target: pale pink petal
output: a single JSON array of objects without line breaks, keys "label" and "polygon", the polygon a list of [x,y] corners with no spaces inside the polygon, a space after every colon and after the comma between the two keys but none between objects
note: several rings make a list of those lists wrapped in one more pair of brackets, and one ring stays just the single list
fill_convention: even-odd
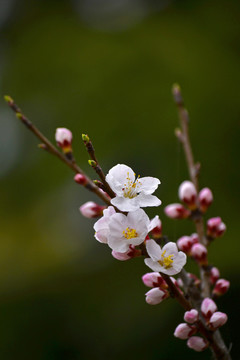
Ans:
[{"label": "pale pink petal", "polygon": [[[157,261],[162,258],[161,257],[162,253],[161,248],[154,240],[147,240],[146,243],[146,248],[147,252],[151,258],[155,261]],[[156,271],[158,270],[153,270]]]}]

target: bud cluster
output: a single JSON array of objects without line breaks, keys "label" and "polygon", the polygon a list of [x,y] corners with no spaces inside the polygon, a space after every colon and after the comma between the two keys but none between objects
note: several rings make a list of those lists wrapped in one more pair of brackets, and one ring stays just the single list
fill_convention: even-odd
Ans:
[{"label": "bud cluster", "polygon": [[181,219],[188,218],[192,215],[198,210],[201,214],[205,213],[211,204],[213,200],[213,196],[211,190],[208,188],[203,188],[198,195],[195,185],[190,181],[185,180],[180,184],[178,191],[178,196],[180,200],[183,204],[177,203],[171,204],[165,207],[165,214],[169,217],[175,219]]}]

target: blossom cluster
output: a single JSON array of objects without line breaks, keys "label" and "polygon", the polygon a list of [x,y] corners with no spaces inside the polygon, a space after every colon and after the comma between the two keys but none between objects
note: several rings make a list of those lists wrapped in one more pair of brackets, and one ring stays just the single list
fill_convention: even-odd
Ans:
[{"label": "blossom cluster", "polygon": [[[207,247],[213,240],[223,235],[226,230],[226,226],[219,217],[209,218],[206,223],[206,236],[200,232],[182,236],[175,242],[168,241],[167,237],[163,236],[162,229],[162,223],[157,214],[151,221],[143,208],[152,206],[156,207],[161,205],[161,201],[153,194],[160,184],[160,180],[153,177],[138,177],[129,166],[119,164],[110,169],[102,183],[98,181],[94,182],[99,186],[100,190],[108,200],[109,206],[103,206],[91,201],[84,204],[79,209],[83,216],[90,218],[100,218],[94,223],[95,238],[98,242],[108,245],[112,252],[112,256],[118,260],[123,261],[144,255],[144,262],[153,271],[142,276],[142,281],[146,286],[151,288],[146,294],[146,302],[151,305],[156,305],[169,298],[174,294],[184,300],[186,290],[182,276],[176,279],[172,276],[179,274],[185,265],[188,256],[197,263],[201,271],[208,280],[211,291],[210,297],[201,297],[201,290],[203,278],[199,279],[195,274],[186,273],[187,278],[199,293],[200,299],[202,299],[200,308],[193,308],[189,302],[187,307],[191,309],[184,313],[184,323],[179,324],[174,331],[174,336],[187,341],[187,346],[196,351],[202,351],[209,346],[209,339],[201,331],[201,325],[212,333],[227,322],[227,314],[218,311],[214,299],[226,293],[230,285],[229,281],[220,278],[220,272],[217,268],[209,264]],[[198,192],[195,185],[190,181],[183,181],[179,187],[178,194],[181,203],[171,204],[165,207],[165,214],[172,219],[188,219],[194,222],[203,221],[203,217],[214,199],[212,192],[207,186]],[[68,156],[71,151],[72,136],[67,129],[59,128],[56,133],[57,143]],[[79,184],[86,186],[87,180],[85,176],[79,173],[75,175],[74,180]],[[83,135],[84,143],[92,150],[88,135]],[[97,167],[96,160],[89,160],[90,165]],[[199,331],[201,336],[195,336]]]}]

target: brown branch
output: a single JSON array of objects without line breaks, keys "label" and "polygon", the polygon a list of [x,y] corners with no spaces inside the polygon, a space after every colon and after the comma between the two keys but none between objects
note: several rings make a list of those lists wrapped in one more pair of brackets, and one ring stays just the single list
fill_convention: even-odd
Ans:
[{"label": "brown branch", "polygon": [[[177,106],[181,129],[177,129],[175,133],[177,137],[182,144],[184,151],[189,174],[191,180],[195,186],[197,191],[199,191],[199,183],[198,179],[200,168],[200,163],[195,163],[192,149],[189,134],[189,116],[188,112],[185,107],[183,99],[179,85],[175,84],[172,89],[174,100]],[[230,355],[218,329],[214,334],[207,338],[209,342],[212,349],[214,355],[216,359],[227,360],[231,359]],[[201,287],[201,294],[199,294],[199,298],[198,303],[196,307],[199,309],[199,303],[203,299],[201,298],[210,297],[210,287],[209,274],[208,270],[204,267],[200,265]],[[204,223],[202,214],[199,211],[199,216],[193,219],[199,239],[199,242],[206,246],[207,244],[207,240],[205,234]],[[194,298],[194,302],[197,300]],[[192,300],[193,298],[190,296]]]},{"label": "brown branch", "polygon": [[69,159],[54,146],[38,129],[23,113],[19,107],[16,104],[10,96],[6,96],[4,97],[10,108],[14,111],[16,115],[22,122],[44,145],[44,147],[41,143],[40,147],[43,148],[58,158],[76,173],[79,173],[85,176],[86,180],[86,184],[84,186],[90,191],[96,194],[100,198],[108,205],[111,205],[109,198],[96,186],[93,182],[83,171],[76,163],[74,159]]}]

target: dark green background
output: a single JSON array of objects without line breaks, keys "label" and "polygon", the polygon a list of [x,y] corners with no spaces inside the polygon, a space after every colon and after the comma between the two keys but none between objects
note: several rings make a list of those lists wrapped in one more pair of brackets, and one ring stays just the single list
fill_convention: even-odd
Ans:
[{"label": "dark green background", "polygon": [[[150,217],[158,213],[163,221],[164,233],[174,240],[184,234],[190,234],[195,230],[188,221],[176,222],[166,219],[162,209],[170,202],[176,202],[178,185],[188,176],[182,151],[174,136],[174,129],[178,124],[177,114],[171,95],[171,87],[174,82],[180,82],[191,118],[191,135],[195,156],[202,164],[200,184],[212,188],[215,200],[207,216],[221,216],[228,228],[224,237],[214,241],[209,252],[209,261],[220,268],[222,277],[231,280],[231,291],[219,301],[219,310],[229,313],[229,320],[223,331],[227,344],[233,343],[233,353],[237,354],[239,291],[239,203],[240,35],[240,2],[236,0],[180,1],[165,2],[166,7],[159,8],[160,1],[130,1],[131,9],[127,7],[114,12],[108,3],[105,16],[91,8],[88,15],[72,1],[16,1],[4,22],[0,23],[0,93],[11,95],[33,122],[53,141],[56,127],[65,126],[73,131],[75,155],[82,168],[94,179],[95,175],[87,163],[87,154],[81,142],[81,133],[88,133],[94,143],[98,157],[105,172],[117,163],[123,163],[132,167],[138,175],[159,177],[162,183],[157,192],[163,203],[159,209],[146,209]],[[131,358],[140,360],[211,359],[211,353],[197,354],[187,348],[185,342],[174,338],[172,334],[177,324],[182,321],[183,311],[172,299],[157,306],[146,305],[144,295],[147,290],[141,282],[141,276],[149,270],[140,258],[122,263],[112,258],[108,247],[98,243],[93,236],[93,221],[83,218],[77,209],[83,202],[97,199],[74,183],[71,171],[47,153],[37,149],[37,140],[18,122],[2,100],[0,100],[0,173],[1,179],[0,276],[0,354],[2,359],[46,360],[109,359]],[[196,270],[190,259],[186,269]]]}]

